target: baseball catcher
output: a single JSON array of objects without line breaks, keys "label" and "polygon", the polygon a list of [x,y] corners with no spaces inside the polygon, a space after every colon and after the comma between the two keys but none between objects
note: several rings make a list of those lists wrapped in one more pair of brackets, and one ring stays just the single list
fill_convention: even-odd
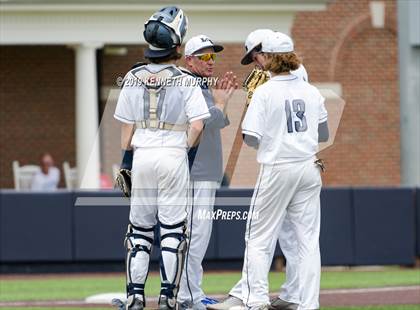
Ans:
[{"label": "baseball catcher", "polygon": [[152,247],[155,237],[155,229],[159,220],[161,254],[160,259],[161,288],[159,296],[159,309],[175,309],[187,243],[186,220],[191,201],[189,197],[189,176],[187,156],[187,148],[194,145],[203,128],[203,120],[210,116],[206,103],[200,88],[192,83],[194,79],[182,71],[175,63],[181,58],[180,48],[187,30],[187,17],[181,9],[171,6],[159,10],[145,23],[144,38],[150,44],[144,53],[150,64],[137,66],[127,73],[123,87],[120,93],[114,117],[122,123],[121,140],[123,151],[123,164],[116,180],[126,196],[131,196],[129,222],[124,244],[127,250],[126,263],[126,280],[127,300],[126,304],[119,302],[114,304],[129,310],[142,310],[146,306],[145,289]]}]

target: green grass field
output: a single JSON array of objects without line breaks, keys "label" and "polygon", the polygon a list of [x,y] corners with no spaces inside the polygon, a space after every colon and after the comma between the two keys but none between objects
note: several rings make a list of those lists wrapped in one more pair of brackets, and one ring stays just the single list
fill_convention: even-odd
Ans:
[{"label": "green grass field", "polygon": [[[100,293],[111,292],[124,292],[125,283],[124,275],[105,276],[83,276],[77,277],[71,276],[53,277],[42,279],[38,277],[25,279],[0,279],[0,301],[59,300],[81,300],[89,296]],[[321,288],[326,289],[349,288],[360,288],[394,286],[411,285],[420,285],[420,269],[408,269],[390,268],[382,271],[326,271],[322,273]],[[203,283],[203,289],[208,294],[226,294],[241,276],[239,272],[226,272],[222,273],[206,273]],[[146,291],[146,296],[157,296],[159,291],[159,278],[157,274],[151,274],[148,279]],[[270,273],[270,290],[274,292],[279,289],[284,280],[284,273]]]}]

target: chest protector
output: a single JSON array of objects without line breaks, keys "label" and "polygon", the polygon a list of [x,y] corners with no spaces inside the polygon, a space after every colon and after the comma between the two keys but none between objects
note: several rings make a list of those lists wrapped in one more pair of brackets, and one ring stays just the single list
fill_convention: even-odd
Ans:
[{"label": "chest protector", "polygon": [[171,113],[165,114],[163,117],[162,112],[167,104],[171,104],[171,102],[165,102],[165,99],[168,86],[172,88],[179,83],[181,83],[180,79],[186,76],[185,74],[177,68],[172,66],[164,67],[159,72],[151,72],[148,67],[145,65],[134,69],[131,72],[144,89],[144,93],[143,97],[144,103],[144,119],[136,122],[136,128],[159,130],[186,131],[189,125],[185,124],[176,124],[176,121],[183,111],[183,103],[181,100],[177,100],[172,103],[178,106],[171,106]]}]

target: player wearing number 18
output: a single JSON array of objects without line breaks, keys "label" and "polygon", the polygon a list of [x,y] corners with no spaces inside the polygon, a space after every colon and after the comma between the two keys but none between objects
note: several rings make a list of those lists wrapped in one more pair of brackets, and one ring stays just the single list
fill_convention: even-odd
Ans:
[{"label": "player wearing number 18", "polygon": [[293,41],[286,35],[276,32],[264,39],[258,56],[265,70],[270,71],[271,79],[256,89],[242,124],[242,132],[248,145],[258,148],[257,159],[261,166],[259,175],[251,203],[250,213],[259,212],[258,219],[250,215],[246,229],[246,247],[244,259],[242,282],[242,299],[248,309],[268,309],[270,303],[268,292],[268,274],[275,246],[285,217],[291,221],[292,236],[296,239],[297,251],[297,274],[299,278],[298,309],[319,309],[320,262],[319,242],[320,222],[320,193],[322,184],[319,166],[315,163],[318,150],[318,142],[328,140],[327,112],[324,105],[324,99],[315,87],[291,74],[290,71],[296,70],[301,62],[294,52]]}]

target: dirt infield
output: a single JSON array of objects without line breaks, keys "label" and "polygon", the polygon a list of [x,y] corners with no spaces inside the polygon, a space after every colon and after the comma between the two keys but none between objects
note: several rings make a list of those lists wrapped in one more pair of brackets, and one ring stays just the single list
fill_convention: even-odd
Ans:
[{"label": "dirt infield", "polygon": [[[328,306],[359,306],[403,304],[420,305],[420,286],[408,286],[406,287],[392,287],[380,288],[356,289],[322,290],[320,296],[321,305],[325,307]],[[107,304],[88,304],[81,300],[69,300],[67,301],[27,301],[5,302],[0,302],[0,307],[70,307],[103,308],[113,308]],[[157,304],[157,298],[150,298],[148,301],[148,307],[153,310]],[[211,296],[217,299],[222,299],[226,296]]]},{"label": "dirt infield", "polygon": [[320,300],[322,306],[351,306],[384,305],[409,304],[420,304],[420,286],[412,286],[410,287],[397,287],[381,288],[359,289],[337,290],[325,290],[321,291]]}]

